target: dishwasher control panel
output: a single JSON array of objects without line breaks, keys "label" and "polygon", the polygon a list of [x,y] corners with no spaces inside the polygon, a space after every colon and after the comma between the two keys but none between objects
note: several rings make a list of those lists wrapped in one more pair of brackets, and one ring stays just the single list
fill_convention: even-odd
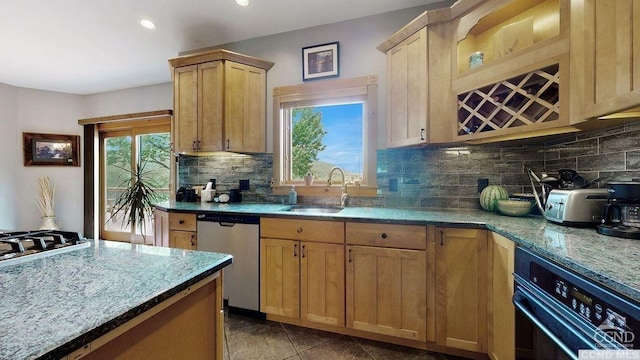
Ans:
[{"label": "dishwasher control panel", "polygon": [[197,221],[217,222],[224,223],[229,223],[252,224],[259,224],[259,217],[254,215],[232,214],[208,213],[198,213],[197,216]]}]

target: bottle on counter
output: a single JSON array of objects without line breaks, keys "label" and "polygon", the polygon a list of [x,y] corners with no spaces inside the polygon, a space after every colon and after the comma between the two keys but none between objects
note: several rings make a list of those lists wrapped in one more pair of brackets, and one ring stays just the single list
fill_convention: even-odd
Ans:
[{"label": "bottle on counter", "polygon": [[289,203],[290,205],[294,205],[297,204],[297,193],[295,189],[295,185],[292,185],[291,189],[289,192]]}]

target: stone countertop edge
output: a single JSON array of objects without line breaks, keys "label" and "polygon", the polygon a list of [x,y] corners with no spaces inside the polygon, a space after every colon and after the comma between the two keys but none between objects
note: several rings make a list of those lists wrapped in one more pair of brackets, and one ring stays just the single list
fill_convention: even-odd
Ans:
[{"label": "stone countertop edge", "polygon": [[[0,303],[15,305],[0,307],[0,316],[3,326],[0,330],[0,359],[59,359],[106,334],[123,324],[232,263],[232,256],[227,254],[181,250],[100,240],[89,240],[91,246],[64,253],[0,267]],[[29,307],[36,311],[25,311]],[[162,270],[172,268],[169,272]]]},{"label": "stone countertop edge", "polygon": [[193,203],[172,201],[156,204],[157,208],[170,212],[213,212],[304,219],[351,221],[371,221],[394,224],[432,225],[450,227],[483,228],[504,236],[517,244],[623,295],[640,302],[640,241],[602,235],[598,234],[594,228],[569,227],[548,222],[540,216],[512,217],[479,210],[382,208],[366,207],[347,207],[338,213],[321,214],[297,213],[289,212],[290,205],[282,204],[261,204],[239,203],[222,204],[212,203]]}]

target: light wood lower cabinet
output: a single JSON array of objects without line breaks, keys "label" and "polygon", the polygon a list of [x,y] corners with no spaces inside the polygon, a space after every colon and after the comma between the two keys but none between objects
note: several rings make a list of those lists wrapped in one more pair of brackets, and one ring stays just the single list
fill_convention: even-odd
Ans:
[{"label": "light wood lower cabinet", "polygon": [[487,352],[487,345],[486,299],[487,295],[487,231],[479,229],[449,228],[436,227],[431,240],[435,242],[436,292],[436,341],[438,345],[476,352]]},{"label": "light wood lower cabinet", "polygon": [[195,213],[172,213],[156,209],[154,211],[154,245],[160,246],[184,249],[197,250],[197,221]]},{"label": "light wood lower cabinet", "polygon": [[[345,317],[344,302],[344,223],[302,220],[275,219],[261,218],[260,261],[261,270],[260,293],[261,312],[335,326],[344,326]],[[313,240],[315,241],[302,241],[297,239]]]},{"label": "light wood lower cabinet", "polygon": [[299,257],[299,241],[278,239],[260,238],[260,303],[261,311],[268,314],[273,314],[295,318],[299,318],[299,287],[300,280]]},{"label": "light wood lower cabinet", "polygon": [[[346,283],[347,327],[374,333],[421,341],[426,341],[426,228],[422,226],[410,226],[382,224],[346,223],[346,242],[360,245],[347,245]],[[391,248],[394,246],[407,248]],[[383,245],[387,247],[377,247]]]},{"label": "light wood lower cabinet", "polygon": [[147,359],[223,359],[223,345],[224,329],[222,294],[222,273],[216,273],[150,309],[68,355],[65,359],[109,360],[114,359],[126,360]]},{"label": "light wood lower cabinet", "polygon": [[347,326],[355,329],[392,336],[422,341],[426,341],[426,290],[425,285],[426,251],[378,248],[361,246],[347,246]]},{"label": "light wood lower cabinet", "polygon": [[510,360],[515,358],[515,308],[512,302],[512,298],[514,290],[514,261],[515,243],[501,235],[490,233],[488,244],[488,255],[489,277],[487,304],[488,312],[488,353],[490,358],[494,360]]}]

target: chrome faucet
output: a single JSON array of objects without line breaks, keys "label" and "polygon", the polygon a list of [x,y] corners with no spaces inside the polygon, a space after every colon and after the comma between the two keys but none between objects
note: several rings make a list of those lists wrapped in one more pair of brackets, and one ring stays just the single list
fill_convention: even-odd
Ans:
[{"label": "chrome faucet", "polygon": [[334,171],[338,170],[340,172],[342,179],[341,195],[340,200],[340,205],[341,207],[345,207],[348,199],[347,189],[347,185],[345,177],[345,173],[343,169],[342,168],[338,166],[333,166],[335,167],[332,167],[329,173],[327,182],[327,186],[331,186],[332,184],[332,176],[334,172]]}]

